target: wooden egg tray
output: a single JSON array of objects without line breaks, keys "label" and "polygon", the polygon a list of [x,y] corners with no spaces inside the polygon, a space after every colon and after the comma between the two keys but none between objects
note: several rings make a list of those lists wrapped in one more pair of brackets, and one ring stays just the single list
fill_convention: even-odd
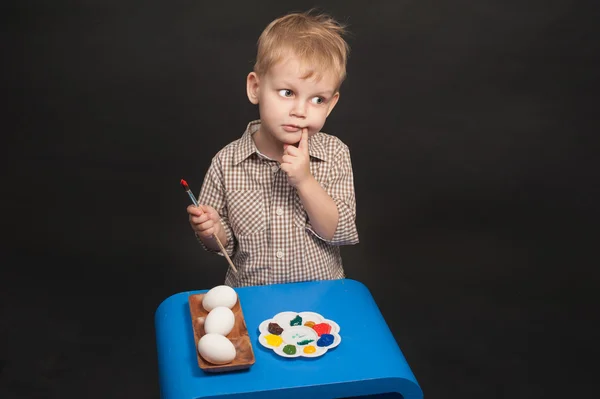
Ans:
[{"label": "wooden egg tray", "polygon": [[235,319],[234,326],[231,332],[226,336],[232,343],[236,350],[236,357],[230,363],[224,364],[214,364],[207,361],[199,354],[197,347],[199,339],[205,334],[203,321],[209,313],[202,307],[202,300],[205,294],[191,294],[188,299],[194,336],[194,343],[199,367],[206,372],[222,372],[247,369],[255,363],[255,359],[250,339],[239,299],[239,297],[232,309]]}]

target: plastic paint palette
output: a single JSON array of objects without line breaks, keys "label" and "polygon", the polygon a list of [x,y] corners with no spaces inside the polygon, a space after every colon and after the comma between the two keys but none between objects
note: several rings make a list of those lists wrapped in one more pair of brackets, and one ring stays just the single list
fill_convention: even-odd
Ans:
[{"label": "plastic paint palette", "polygon": [[260,335],[258,339],[261,345],[272,350],[280,356],[289,358],[300,357],[319,357],[341,343],[340,328],[336,322],[326,319],[320,314],[312,312],[298,312],[286,311],[277,314],[271,319],[263,321],[259,326]]}]

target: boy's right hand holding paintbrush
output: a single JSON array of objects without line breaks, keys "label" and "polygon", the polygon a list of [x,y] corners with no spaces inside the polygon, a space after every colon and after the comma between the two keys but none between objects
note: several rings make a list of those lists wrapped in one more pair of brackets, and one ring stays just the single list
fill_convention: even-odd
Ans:
[{"label": "boy's right hand holding paintbrush", "polygon": [[216,251],[221,250],[213,235],[216,235],[223,245],[227,246],[227,237],[220,221],[220,215],[215,209],[207,205],[201,205],[189,205],[187,208],[187,212],[189,216],[189,222],[197,237],[208,247]]},{"label": "boy's right hand holding paintbrush", "polygon": [[224,241],[227,246],[227,238],[220,220],[220,216],[216,210],[209,206],[200,204],[192,193],[186,181],[181,179],[180,183],[192,201],[193,205],[188,206],[187,211],[189,215],[189,221],[197,237],[203,242],[206,247],[216,251],[220,251],[227,260],[233,271],[237,274],[237,270],[231,259],[227,253],[223,243]]}]

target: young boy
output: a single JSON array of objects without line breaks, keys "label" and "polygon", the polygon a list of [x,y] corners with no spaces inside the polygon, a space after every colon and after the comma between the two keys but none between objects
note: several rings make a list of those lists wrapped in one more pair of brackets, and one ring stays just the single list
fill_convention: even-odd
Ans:
[{"label": "young boy", "polygon": [[340,246],[357,244],[359,240],[355,223],[356,209],[352,166],[348,147],[339,139],[320,131],[339,98],[339,88],[345,78],[348,46],[343,38],[344,28],[328,15],[307,13],[292,13],[275,20],[268,25],[259,38],[257,58],[254,69],[247,77],[247,94],[251,103],[258,105],[260,119],[249,123],[242,137],[221,149],[212,160],[198,197],[199,207],[190,205],[187,209],[191,226],[203,247],[208,251],[217,253],[220,249],[212,234],[218,237],[237,269],[237,274],[229,267],[224,283],[233,287],[344,278]]}]

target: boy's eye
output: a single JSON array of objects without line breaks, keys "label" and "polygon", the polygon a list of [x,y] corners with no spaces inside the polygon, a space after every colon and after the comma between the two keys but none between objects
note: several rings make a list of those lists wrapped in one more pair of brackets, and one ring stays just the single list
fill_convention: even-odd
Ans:
[{"label": "boy's eye", "polygon": [[312,102],[313,103],[319,105],[319,104],[323,104],[324,100],[322,97],[315,97],[311,100]]},{"label": "boy's eye", "polygon": [[283,90],[279,90],[279,95],[281,95],[283,97],[291,97],[293,93],[292,92],[291,90],[287,89],[281,89]]}]

